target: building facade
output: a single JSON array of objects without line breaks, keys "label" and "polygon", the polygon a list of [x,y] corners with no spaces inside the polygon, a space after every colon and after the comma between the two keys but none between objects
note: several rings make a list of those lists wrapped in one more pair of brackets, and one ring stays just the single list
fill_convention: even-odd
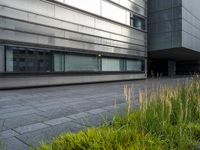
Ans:
[{"label": "building facade", "polygon": [[188,74],[198,72],[200,72],[200,9],[199,11],[200,4],[200,0],[149,0],[148,3],[148,50],[149,68],[149,72],[153,72],[153,74],[160,74],[172,76],[176,74]]},{"label": "building facade", "polygon": [[147,1],[145,0],[54,0],[0,0],[0,88],[27,87],[66,84],[112,81],[122,80],[139,79],[146,78],[147,69]]}]

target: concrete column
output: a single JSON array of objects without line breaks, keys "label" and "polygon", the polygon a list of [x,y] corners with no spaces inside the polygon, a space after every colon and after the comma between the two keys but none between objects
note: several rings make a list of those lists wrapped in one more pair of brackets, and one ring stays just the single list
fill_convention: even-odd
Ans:
[{"label": "concrete column", "polygon": [[0,46],[0,73],[5,72],[5,57],[4,50],[4,46]]},{"label": "concrete column", "polygon": [[145,73],[147,79],[148,69],[148,62],[146,58],[145,61]]},{"label": "concrete column", "polygon": [[168,76],[171,77],[175,76],[176,74],[176,62],[172,60],[169,60],[168,63]]}]

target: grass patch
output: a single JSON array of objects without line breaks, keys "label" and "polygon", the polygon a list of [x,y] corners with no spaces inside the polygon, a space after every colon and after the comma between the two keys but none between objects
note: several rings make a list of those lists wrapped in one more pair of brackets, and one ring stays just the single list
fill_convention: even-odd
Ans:
[{"label": "grass patch", "polygon": [[160,87],[159,90],[149,93],[146,91],[139,93],[139,98],[140,108],[136,109],[131,112],[131,103],[135,100],[131,93],[132,89],[126,86],[123,88],[127,103],[127,115],[122,117],[118,116],[114,116],[112,124],[106,124],[96,128],[91,128],[86,131],[82,131],[76,134],[68,133],[60,136],[53,140],[53,142],[49,144],[43,144],[39,146],[38,150],[109,150],[145,150],[178,149],[176,150],[196,149],[200,144],[200,82],[199,78],[195,78],[191,84],[187,84],[175,87]]},{"label": "grass patch", "polygon": [[5,148],[4,144],[0,139],[0,150],[5,150]]}]

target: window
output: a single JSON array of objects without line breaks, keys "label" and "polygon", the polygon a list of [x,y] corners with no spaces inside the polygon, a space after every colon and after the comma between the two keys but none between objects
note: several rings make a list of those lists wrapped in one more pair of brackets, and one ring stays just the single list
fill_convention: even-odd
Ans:
[{"label": "window", "polygon": [[127,66],[126,70],[129,71],[143,71],[143,61],[139,60],[127,60],[127,65],[125,66]]},{"label": "window", "polygon": [[44,55],[46,52],[46,54],[50,52],[47,51],[39,50],[25,48],[11,47],[7,47],[6,50],[6,71],[9,72],[50,72],[51,68],[51,64],[50,66],[51,60],[51,55]]},{"label": "window", "polygon": [[64,58],[65,60],[65,55],[63,54],[54,54],[54,71],[57,72],[61,72],[65,71],[64,68],[65,62]]},{"label": "window", "polygon": [[22,72],[26,71],[26,61],[25,63],[26,59],[24,58],[19,58],[18,63],[18,69],[21,73]]},{"label": "window", "polygon": [[14,71],[14,67],[16,67],[17,63],[16,65],[16,60],[17,59],[13,58],[13,51],[11,49],[7,49],[6,54],[6,71],[9,72],[13,72]]},{"label": "window", "polygon": [[100,15],[101,1],[99,0],[54,0],[56,1],[67,4],[68,5],[78,8],[83,10],[88,11],[92,13],[94,13]]},{"label": "window", "polygon": [[130,21],[129,21],[127,17],[128,11],[124,9],[113,4],[106,1],[102,1],[102,16],[110,19],[121,23],[126,24],[128,25]]},{"label": "window", "polygon": [[102,71],[123,71],[124,70],[123,67],[123,59],[108,58],[102,58]]},{"label": "window", "polygon": [[132,26],[138,29],[145,30],[145,19],[141,17],[133,15],[131,17],[131,26]]},{"label": "window", "polygon": [[74,54],[70,54],[63,52],[50,52],[47,50],[29,48],[11,47],[6,47],[6,72],[17,72],[21,73],[26,72],[26,73],[37,72],[74,72],[72,71],[79,72],[120,72],[133,71],[131,72],[138,71],[144,71],[145,67],[144,62],[144,60],[136,60],[125,58],[117,58],[101,56],[94,55]]},{"label": "window", "polygon": [[66,55],[65,60],[65,71],[98,71],[98,58],[94,56],[87,56],[71,55]]}]

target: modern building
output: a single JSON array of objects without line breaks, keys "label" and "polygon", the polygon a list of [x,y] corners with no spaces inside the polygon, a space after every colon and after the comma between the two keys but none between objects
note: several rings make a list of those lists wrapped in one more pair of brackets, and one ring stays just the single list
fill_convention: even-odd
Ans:
[{"label": "modern building", "polygon": [[[54,85],[113,81],[139,79],[143,79],[147,77],[147,69],[149,74],[167,76],[173,76],[177,74],[188,74],[200,71],[200,0],[0,0],[0,89],[19,87],[47,86]],[[149,61],[147,66],[147,55]]]},{"label": "modern building", "polygon": [[137,79],[141,79],[146,78],[147,72],[147,3],[146,0],[0,0],[0,89],[5,88],[43,86],[65,84],[97,82]]},{"label": "modern building", "polygon": [[172,76],[176,74],[188,74],[198,72],[200,72],[200,0],[149,0],[148,3],[148,46],[149,72],[153,72],[154,75],[159,74]]}]

